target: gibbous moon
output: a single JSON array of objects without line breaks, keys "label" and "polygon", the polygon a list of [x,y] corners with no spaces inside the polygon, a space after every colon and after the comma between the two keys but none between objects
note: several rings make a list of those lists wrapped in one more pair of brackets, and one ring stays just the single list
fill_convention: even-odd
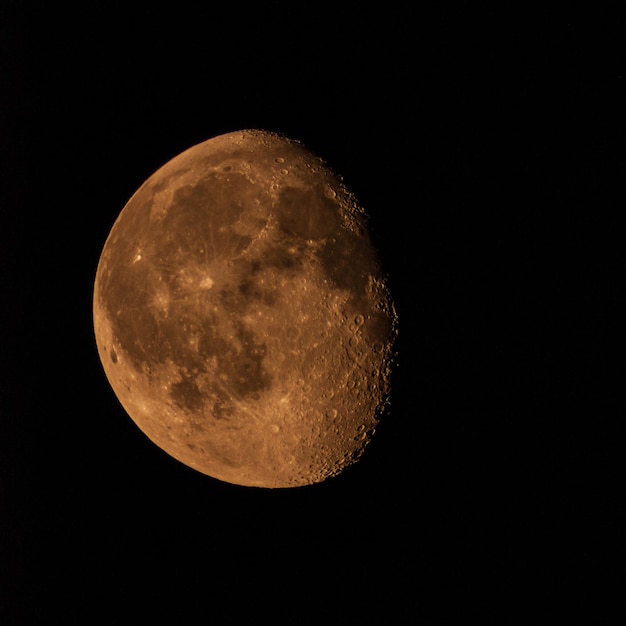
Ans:
[{"label": "gibbous moon", "polygon": [[397,318],[361,207],[324,162],[295,141],[266,131],[247,130],[222,135],[191,147],[158,169],[130,198],[108,235],[96,272],[93,305],[94,329],[98,351],[107,377],[119,401],[140,429],[160,448],[183,463],[214,478],[239,485],[273,488],[301,486],[324,481],[358,459],[367,445],[388,399]]}]

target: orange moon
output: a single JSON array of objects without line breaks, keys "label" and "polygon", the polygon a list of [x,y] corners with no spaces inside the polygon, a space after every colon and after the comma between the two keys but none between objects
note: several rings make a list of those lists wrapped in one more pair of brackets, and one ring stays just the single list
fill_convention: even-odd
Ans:
[{"label": "orange moon", "polygon": [[129,416],[155,444],[180,462],[221,481],[248,486],[275,488],[302,486],[324,481],[357,460],[368,444],[388,400],[397,318],[362,208],[325,163],[299,143],[268,131],[246,130],[215,137],[186,150],[158,169],[132,196],[116,220],[104,246],[96,272],[93,302],[94,329],[98,352],[111,387]]}]

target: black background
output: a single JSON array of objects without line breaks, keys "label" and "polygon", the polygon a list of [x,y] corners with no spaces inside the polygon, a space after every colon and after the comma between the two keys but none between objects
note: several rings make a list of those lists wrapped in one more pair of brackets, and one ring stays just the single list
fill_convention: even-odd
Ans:
[{"label": "black background", "polygon": [[[421,6],[368,3],[151,4],[142,9],[120,2],[87,2],[73,7],[7,1],[0,3],[0,368],[0,623],[337,624],[353,623],[432,624],[475,617],[498,624],[557,619],[571,609],[604,623],[623,571],[623,532],[624,409],[617,313],[624,291],[624,13],[613,6],[532,10],[504,2],[490,10],[469,4]],[[391,409],[363,460],[336,478],[308,488],[267,491],[229,485],[198,474],[165,455],[141,434],[120,407],[100,367],[91,326],[92,282],[105,237],[128,198],[154,170],[187,147],[220,133],[260,127],[300,140],[338,172],[369,213],[372,234],[385,266],[401,321]]]}]

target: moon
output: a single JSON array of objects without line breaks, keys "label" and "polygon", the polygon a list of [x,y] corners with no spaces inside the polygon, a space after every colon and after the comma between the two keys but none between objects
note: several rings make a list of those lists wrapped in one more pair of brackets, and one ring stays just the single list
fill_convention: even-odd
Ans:
[{"label": "moon", "polygon": [[124,409],[150,440],[178,461],[220,481],[252,487],[277,488],[297,487],[324,481],[358,460],[367,446],[389,400],[397,316],[377,252],[372,243],[365,212],[331,169],[300,143],[270,131],[246,130],[217,136],[183,151],[151,175],[132,196],[115,222],[103,248],[96,271],[93,298],[93,321],[97,348],[107,379]]}]

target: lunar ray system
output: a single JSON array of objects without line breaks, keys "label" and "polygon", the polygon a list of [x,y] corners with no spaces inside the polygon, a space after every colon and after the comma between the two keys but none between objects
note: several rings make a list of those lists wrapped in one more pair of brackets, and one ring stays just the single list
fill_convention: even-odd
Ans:
[{"label": "lunar ray system", "polygon": [[138,427],[159,447],[184,464],[221,481],[245,486],[281,488],[309,485],[338,474],[362,455],[388,402],[397,317],[362,208],[326,164],[298,142],[267,131],[247,130],[217,136],[180,153],[150,176],[129,200],[114,224],[104,246],[95,275],[93,313],[96,344],[107,377],[119,401]]}]

